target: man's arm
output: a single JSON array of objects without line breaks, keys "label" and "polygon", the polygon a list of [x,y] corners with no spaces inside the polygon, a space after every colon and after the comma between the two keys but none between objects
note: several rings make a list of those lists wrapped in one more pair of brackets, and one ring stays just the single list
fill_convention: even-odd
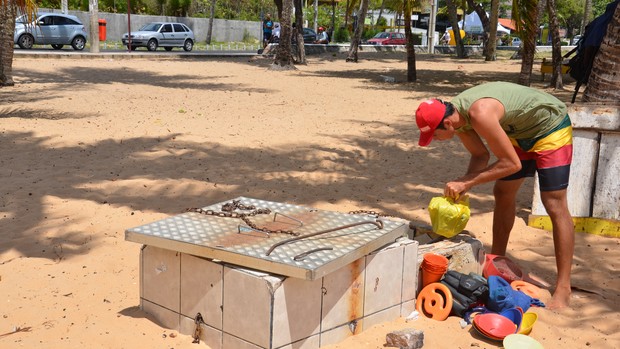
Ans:
[{"label": "man's arm", "polygon": [[472,130],[462,133],[457,133],[462,143],[471,155],[470,162],[466,174],[478,172],[487,167],[490,156],[489,152],[485,145],[476,132]]},{"label": "man's arm", "polygon": [[[444,196],[457,197],[474,186],[499,179],[514,173],[521,169],[521,163],[511,142],[499,123],[504,114],[504,107],[499,101],[489,98],[484,98],[477,101],[470,107],[469,114],[473,130],[465,133],[458,133],[459,137],[466,148],[472,155],[467,174],[445,185]],[[496,157],[497,161],[487,166],[489,154],[482,140],[486,141],[489,149]]]}]

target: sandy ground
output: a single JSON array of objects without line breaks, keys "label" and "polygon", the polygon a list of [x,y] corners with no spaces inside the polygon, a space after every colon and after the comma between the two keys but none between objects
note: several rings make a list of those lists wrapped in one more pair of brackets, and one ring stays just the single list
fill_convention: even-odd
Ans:
[{"label": "sandy ground", "polygon": [[[458,60],[443,56],[418,55],[418,83],[405,83],[406,64],[402,53],[361,53],[359,64],[345,63],[343,54],[309,57],[309,64],[288,72],[268,71],[268,59],[213,59],[191,60],[36,59],[17,56],[14,62],[15,87],[0,89],[0,346],[6,348],[198,348],[189,337],[161,327],[139,308],[138,244],[125,241],[124,230],[183,212],[187,207],[199,207],[244,196],[346,212],[357,209],[375,210],[410,220],[429,221],[426,206],[432,197],[441,194],[444,183],[466,171],[467,154],[458,141],[436,142],[427,148],[417,147],[418,131],[411,116],[421,100],[431,97],[448,98],[480,82],[502,80],[516,82],[520,66],[518,61],[485,62],[479,59]],[[573,273],[574,285],[586,291],[574,291],[571,308],[557,313],[535,308],[540,317],[531,335],[548,349],[620,347],[620,305],[620,240],[577,233]],[[402,319],[377,326],[330,348],[383,348],[386,334],[396,329],[415,328],[425,331],[425,348],[495,348],[499,346],[474,337],[453,318],[440,322],[423,318],[407,323]],[[532,182],[526,183],[518,198],[518,217],[507,252],[523,268],[554,282],[555,266],[551,233],[525,226],[531,204]],[[472,217],[467,228],[489,249],[492,204],[491,185],[482,185],[471,192]],[[568,102],[573,88],[569,83],[567,91],[551,92]],[[536,73],[533,86],[546,89]]]}]

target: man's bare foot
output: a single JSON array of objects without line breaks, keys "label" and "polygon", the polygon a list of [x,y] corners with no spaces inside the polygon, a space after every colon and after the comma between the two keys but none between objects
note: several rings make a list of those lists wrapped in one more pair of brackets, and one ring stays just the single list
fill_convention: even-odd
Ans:
[{"label": "man's bare foot", "polygon": [[565,308],[570,305],[571,289],[570,287],[557,287],[552,297],[550,302],[545,306],[551,310],[556,310]]}]

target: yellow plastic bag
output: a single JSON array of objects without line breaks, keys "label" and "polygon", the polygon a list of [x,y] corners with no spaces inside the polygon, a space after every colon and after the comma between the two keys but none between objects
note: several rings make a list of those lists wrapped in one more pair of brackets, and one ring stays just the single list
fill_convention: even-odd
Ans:
[{"label": "yellow plastic bag", "polygon": [[469,198],[466,194],[455,203],[453,199],[448,197],[436,197],[432,198],[428,207],[432,225],[433,232],[444,237],[450,238],[460,233],[465,227],[470,217]]}]

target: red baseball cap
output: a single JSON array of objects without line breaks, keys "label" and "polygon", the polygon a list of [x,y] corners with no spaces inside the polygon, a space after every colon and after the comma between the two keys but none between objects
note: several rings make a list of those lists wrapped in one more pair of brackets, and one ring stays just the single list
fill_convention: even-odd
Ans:
[{"label": "red baseball cap", "polygon": [[447,107],[439,100],[435,99],[431,99],[421,103],[416,111],[416,121],[417,125],[420,130],[419,146],[426,146],[431,143],[434,132],[443,119]]}]

